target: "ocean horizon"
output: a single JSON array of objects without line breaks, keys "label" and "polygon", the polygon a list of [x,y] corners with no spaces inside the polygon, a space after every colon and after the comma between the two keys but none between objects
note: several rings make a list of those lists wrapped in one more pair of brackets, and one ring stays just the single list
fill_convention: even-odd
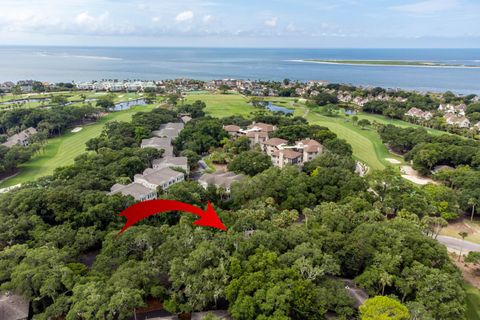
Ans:
[{"label": "ocean horizon", "polygon": [[[258,80],[282,80],[286,78],[299,81],[318,80],[362,86],[378,86],[386,88],[398,88],[410,90],[442,92],[447,90],[463,94],[480,94],[480,67],[480,49],[414,49],[366,49],[362,48],[352,49],[243,48],[199,47],[116,47],[46,46],[0,46],[0,81],[14,81],[30,79],[52,82],[77,82],[107,79],[130,79],[157,80],[177,78],[189,78],[203,80],[230,78]],[[385,60],[414,61],[473,66],[475,68],[461,68],[405,66],[363,65],[317,63],[307,63],[301,60]]]}]

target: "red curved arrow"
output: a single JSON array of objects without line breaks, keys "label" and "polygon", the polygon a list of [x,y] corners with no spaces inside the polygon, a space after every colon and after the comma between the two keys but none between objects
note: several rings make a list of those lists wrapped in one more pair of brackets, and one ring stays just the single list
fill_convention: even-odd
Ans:
[{"label": "red curved arrow", "polygon": [[201,218],[195,222],[194,225],[212,227],[226,231],[227,229],[218,216],[209,201],[208,203],[206,212],[198,207],[181,202],[172,200],[149,200],[132,205],[120,213],[120,216],[126,217],[127,221],[122,229],[117,235],[117,237],[131,226],[148,217],[158,213],[173,211],[183,211],[193,213]]}]

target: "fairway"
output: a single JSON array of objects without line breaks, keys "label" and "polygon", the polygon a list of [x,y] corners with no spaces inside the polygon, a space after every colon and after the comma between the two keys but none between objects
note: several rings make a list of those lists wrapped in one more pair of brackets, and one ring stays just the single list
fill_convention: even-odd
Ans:
[{"label": "fairway", "polygon": [[467,304],[466,317],[469,320],[480,320],[480,290],[466,283],[465,287],[467,296],[466,299]]},{"label": "fairway", "polygon": [[192,103],[198,100],[204,101],[207,106],[206,111],[209,115],[220,118],[229,116],[233,115],[237,115],[248,116],[252,112],[256,110],[254,107],[248,104],[248,100],[244,96],[237,94],[214,95],[212,94],[190,94],[186,96],[186,103]]},{"label": "fairway", "polygon": [[0,184],[0,188],[3,188],[34,180],[44,176],[52,174],[56,168],[72,164],[75,158],[86,150],[85,143],[92,138],[100,135],[105,123],[113,121],[127,121],[131,120],[132,115],[140,111],[150,111],[155,107],[152,105],[150,106],[139,106],[123,111],[115,112],[103,117],[97,122],[93,124],[87,125],[78,133],[68,133],[59,137],[49,139],[45,147],[44,151],[34,156],[31,160],[20,166],[20,173],[12,178],[6,180]]},{"label": "fairway", "polygon": [[[391,154],[382,142],[378,134],[374,129],[370,128],[364,130],[348,121],[348,118],[343,116],[333,117],[327,117],[313,111],[309,111],[306,117],[310,124],[316,124],[327,127],[340,138],[345,140],[352,146],[353,154],[356,159],[365,163],[373,169],[382,169],[391,164],[384,158],[392,158],[403,162],[402,158]],[[248,104],[247,98],[237,94],[216,95],[212,94],[191,94],[186,96],[186,102],[190,103],[196,100],[202,100],[207,104],[206,113],[216,117],[224,117],[232,115],[240,115],[247,116],[256,109]],[[295,103],[296,98],[268,97],[264,100],[289,108],[295,109],[295,116],[301,116],[305,115],[308,109],[304,104],[299,103]],[[360,118],[364,117],[382,123],[388,123],[390,120],[382,116],[368,115],[361,114]],[[392,120],[392,124],[400,125],[405,127],[414,125],[408,123],[400,120]]]},{"label": "fairway", "polygon": [[[364,129],[345,121],[345,118],[341,117],[327,117],[314,112],[309,112],[306,118],[310,124],[316,124],[327,127],[340,138],[346,140],[352,147],[354,157],[358,160],[365,163],[373,169],[383,170],[389,164],[384,158],[392,158],[403,162],[403,159],[390,153],[382,142],[377,132],[370,128]],[[303,114],[304,110],[300,109]]]}]

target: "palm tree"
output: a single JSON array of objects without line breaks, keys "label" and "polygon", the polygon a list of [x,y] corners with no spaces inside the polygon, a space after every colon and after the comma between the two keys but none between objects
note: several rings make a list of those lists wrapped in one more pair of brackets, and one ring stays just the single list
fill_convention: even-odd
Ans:
[{"label": "palm tree", "polygon": [[[459,234],[462,238],[462,240],[466,240],[465,239],[468,235],[468,233],[466,232],[459,232]],[[460,254],[458,258],[458,261],[460,261],[462,254],[463,248],[461,245],[460,250],[461,248],[460,253]]]},{"label": "palm tree", "polygon": [[477,199],[473,198],[470,198],[468,201],[468,205],[472,207],[471,216],[471,221],[473,221],[473,219],[477,203]]}]

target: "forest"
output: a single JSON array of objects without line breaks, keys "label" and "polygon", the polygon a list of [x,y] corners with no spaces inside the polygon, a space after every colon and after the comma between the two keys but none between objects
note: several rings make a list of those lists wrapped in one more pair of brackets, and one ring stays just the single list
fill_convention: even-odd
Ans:
[{"label": "forest", "polygon": [[[350,146],[325,127],[309,125],[304,119],[260,113],[254,115],[254,120],[278,125],[276,136],[292,141],[309,136],[325,144],[326,152],[302,167],[291,166],[281,169],[267,165],[255,150],[249,150],[245,142],[233,140],[221,127],[225,124],[248,124],[253,120],[237,117],[218,119],[205,116],[202,102],[173,110],[159,109],[136,114],[131,122],[108,122],[101,136],[86,143],[89,151],[77,157],[73,165],[57,169],[53,175],[33,182],[0,197],[0,290],[18,292],[30,299],[35,319],[130,319],[135,309],[146,305],[148,299],[158,299],[169,312],[186,314],[196,311],[227,309],[234,319],[323,319],[332,314],[341,319],[373,319],[386,303],[400,319],[464,319],[465,297],[461,275],[451,262],[445,248],[431,237],[443,221],[459,214],[463,201],[453,189],[443,186],[416,186],[405,180],[393,169],[375,172],[364,178],[354,173],[355,165]],[[165,193],[159,192],[159,198],[177,200],[203,207],[210,200],[229,232],[193,226],[194,217],[176,212],[153,216],[115,238],[125,220],[118,213],[134,203],[133,198],[120,195],[108,196],[107,192],[114,183],[129,181],[163,154],[160,150],[139,148],[141,140],[162,124],[173,121],[186,111],[194,116],[174,142],[175,153],[187,156],[192,167],[203,155],[221,152],[229,154],[231,170],[247,173],[248,177],[233,185],[230,199],[226,201],[214,187],[204,189],[194,179],[174,185]],[[347,293],[342,279],[351,279],[373,298],[358,311],[354,306],[355,302]],[[420,143],[444,143],[425,136],[424,140],[410,141],[417,136],[404,133],[405,151],[413,152]],[[443,177],[453,186],[462,187],[453,177]],[[393,143],[386,132],[384,140]]]}]

